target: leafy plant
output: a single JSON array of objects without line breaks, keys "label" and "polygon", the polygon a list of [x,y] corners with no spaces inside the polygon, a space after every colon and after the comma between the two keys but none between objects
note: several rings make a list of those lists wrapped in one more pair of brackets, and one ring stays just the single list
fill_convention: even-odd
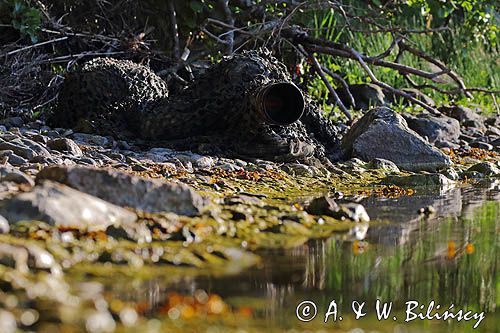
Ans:
[{"label": "leafy plant", "polygon": [[[4,23],[10,23],[13,28],[18,31],[22,37],[29,37],[32,43],[36,43],[38,40],[37,34],[40,28],[42,17],[40,10],[32,5],[27,1],[17,0],[0,0],[0,12],[7,13],[9,22]],[[3,16],[2,19],[6,19]]]}]

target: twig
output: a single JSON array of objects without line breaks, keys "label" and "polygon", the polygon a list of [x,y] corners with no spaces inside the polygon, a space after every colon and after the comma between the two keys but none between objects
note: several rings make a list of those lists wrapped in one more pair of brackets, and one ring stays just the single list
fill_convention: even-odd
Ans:
[{"label": "twig", "polygon": [[[224,13],[226,22],[229,26],[234,26],[235,21],[232,14],[231,10],[229,7],[229,0],[218,0],[218,2],[222,9]],[[226,48],[226,54],[230,56],[233,52],[234,48],[234,31],[230,31],[226,33],[225,39],[227,47]]]},{"label": "twig", "polygon": [[352,121],[352,117],[350,113],[340,99],[338,95],[331,85],[326,77],[324,72],[322,69],[320,64],[313,54],[306,51],[303,46],[299,44],[298,47],[301,52],[306,55],[311,61],[317,73],[320,77],[328,89],[330,93],[334,98],[341,111],[345,114],[348,119],[350,124]]},{"label": "twig", "polygon": [[420,105],[425,109],[436,115],[441,114],[438,110],[430,106],[415,98],[409,94],[395,88],[389,85],[378,80],[366,63],[362,58],[362,57],[358,52],[351,48],[348,48],[349,52],[356,58],[361,66],[365,71],[368,75],[373,83],[393,93],[411,101],[416,104]]},{"label": "twig", "polygon": [[175,6],[174,0],[167,0],[169,19],[170,28],[170,32],[172,39],[173,43],[172,48],[172,55],[175,59],[179,59],[180,55],[180,49],[179,36],[177,22]]},{"label": "twig", "polygon": [[323,71],[336,80],[341,84],[346,91],[347,94],[349,98],[350,102],[353,107],[356,107],[356,103],[354,98],[351,92],[348,84],[340,75],[336,74],[326,67],[322,65],[321,68],[322,66]]},{"label": "twig", "polygon": [[5,54],[0,54],[0,56],[7,56],[14,55],[14,54],[28,50],[42,46],[55,43],[66,40],[69,38],[67,37],[62,37],[42,42],[24,47],[8,52]]}]

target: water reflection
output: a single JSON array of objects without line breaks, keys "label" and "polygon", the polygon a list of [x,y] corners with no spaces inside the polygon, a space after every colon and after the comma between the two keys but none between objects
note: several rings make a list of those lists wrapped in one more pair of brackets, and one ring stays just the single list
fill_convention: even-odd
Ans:
[{"label": "water reflection", "polygon": [[[151,314],[161,305],[167,293],[173,291],[192,293],[199,289],[218,294],[235,306],[248,305],[255,309],[254,314],[271,327],[292,328],[301,325],[294,317],[295,306],[303,299],[311,299],[326,308],[331,299],[336,299],[341,307],[348,307],[353,299],[374,303],[376,299],[395,302],[396,309],[402,309],[405,301],[414,299],[424,303],[433,300],[444,306],[454,303],[457,308],[468,308],[488,312],[492,328],[500,325],[496,303],[500,294],[498,276],[500,257],[500,184],[491,182],[458,188],[444,189],[436,193],[421,192],[414,196],[395,199],[368,198],[362,201],[372,219],[369,229],[359,228],[351,234],[351,241],[346,241],[344,236],[321,240],[314,240],[293,249],[262,251],[263,264],[237,276],[182,278],[175,282],[150,281],[148,285],[137,286],[135,297],[142,297],[150,306]],[[423,216],[418,213],[419,208],[432,205],[436,210],[434,215]],[[370,325],[359,322],[355,325]]]}]

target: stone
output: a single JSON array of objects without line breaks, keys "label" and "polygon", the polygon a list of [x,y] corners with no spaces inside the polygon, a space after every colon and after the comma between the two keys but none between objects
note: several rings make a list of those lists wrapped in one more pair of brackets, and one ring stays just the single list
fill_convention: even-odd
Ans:
[{"label": "stone", "polygon": [[490,136],[500,137],[500,129],[496,127],[491,127],[493,126],[489,127],[488,128],[485,133],[485,135]]},{"label": "stone", "polygon": [[473,110],[467,107],[455,105],[450,106],[441,106],[439,109],[442,113],[448,116],[458,120],[460,124],[466,127],[470,127],[477,128],[483,130],[485,129],[483,122],[483,117],[476,112],[479,110]]},{"label": "stone", "polygon": [[28,160],[30,160],[34,157],[37,156],[36,152],[29,148],[24,145],[23,143],[16,140],[17,141],[5,142],[0,142],[0,150],[6,150],[11,151],[15,154],[19,156]]},{"label": "stone", "polygon": [[3,118],[2,123],[7,127],[22,127],[24,124],[24,122],[22,118],[20,117],[8,117],[4,119]]},{"label": "stone", "polygon": [[386,101],[385,95],[381,87],[370,83],[360,84],[349,85],[349,90],[351,94],[354,99],[356,105],[354,106],[349,98],[347,90],[343,87],[336,90],[339,97],[343,103],[346,107],[351,108],[358,110],[367,110],[371,107],[378,106],[383,106]]},{"label": "stone", "polygon": [[482,175],[486,177],[495,177],[500,176],[500,170],[498,167],[491,163],[487,162],[483,162],[474,165],[467,169],[466,174],[470,172],[478,172]]},{"label": "stone", "polygon": [[7,160],[11,165],[16,166],[20,166],[24,165],[28,163],[28,160],[15,154],[12,150],[3,150],[5,151],[0,151],[0,155],[1,157],[5,157],[9,158]]},{"label": "stone", "polygon": [[72,133],[72,138],[76,141],[83,144],[94,146],[99,146],[104,147],[109,145],[111,141],[107,138],[103,136],[89,134],[81,133],[74,133],[73,135]]},{"label": "stone", "polygon": [[445,176],[445,175],[438,173],[432,174],[417,174],[406,176],[388,176],[384,178],[380,183],[390,185],[395,185],[401,187],[408,187],[431,186],[443,186],[452,185],[455,183],[450,179]]},{"label": "stone", "polygon": [[33,179],[21,171],[15,168],[8,166],[0,166],[0,180],[1,182],[6,181],[15,182],[13,183],[21,184],[25,184],[30,186],[34,186],[35,184]]},{"label": "stone", "polygon": [[400,171],[396,164],[391,161],[383,159],[376,158],[369,162],[368,167],[371,169],[381,169],[390,172],[396,173],[400,172]]},{"label": "stone", "polygon": [[491,144],[479,141],[474,141],[469,143],[470,147],[475,148],[483,149],[486,150],[490,151],[493,150],[494,147]]},{"label": "stone", "polygon": [[45,181],[34,188],[33,191],[19,194],[9,199],[0,201],[0,214],[6,218],[11,224],[23,221],[42,221],[61,228],[70,229],[75,229],[92,232],[93,231],[105,231],[110,225],[130,225],[136,222],[137,216],[133,213],[125,209],[104,201],[100,199],[73,189],[64,185],[49,181]]},{"label": "stone", "polygon": [[389,160],[395,163],[399,168],[411,171],[434,171],[448,167],[451,163],[450,159],[439,150],[428,143],[414,131],[409,129],[405,119],[390,109],[385,107],[381,107],[370,110],[350,128],[342,140],[342,147],[345,157],[358,157],[366,161],[370,161],[376,158],[380,158]]},{"label": "stone", "polygon": [[407,114],[403,116],[407,122],[409,128],[413,130],[421,136],[428,139],[430,143],[435,143],[436,141],[449,142],[457,142],[460,135],[460,125],[459,121],[453,118],[445,116],[440,116],[440,117],[427,114],[421,114],[417,116]]},{"label": "stone", "polygon": [[336,219],[343,220],[347,219],[356,222],[369,222],[370,219],[364,207],[360,204],[351,202],[338,204],[332,198],[327,196],[317,198],[313,199],[306,207],[305,209],[309,214],[318,215],[324,215],[329,216]]},{"label": "stone", "polygon": [[129,207],[148,212],[173,212],[177,214],[191,216],[199,214],[206,204],[203,198],[187,185],[164,181],[157,179],[148,179],[109,169],[102,169],[80,166],[69,167],[59,166],[46,167],[38,173],[36,181],[53,180],[107,201],[116,205]]},{"label": "stone", "polygon": [[61,152],[67,153],[73,156],[79,157],[83,155],[82,151],[81,150],[77,144],[72,140],[67,138],[57,138],[49,141],[48,141],[47,145],[50,149],[55,150]]},{"label": "stone", "polygon": [[339,210],[339,207],[332,197],[324,196],[314,199],[307,205],[305,209],[309,214],[318,215],[328,215]]}]

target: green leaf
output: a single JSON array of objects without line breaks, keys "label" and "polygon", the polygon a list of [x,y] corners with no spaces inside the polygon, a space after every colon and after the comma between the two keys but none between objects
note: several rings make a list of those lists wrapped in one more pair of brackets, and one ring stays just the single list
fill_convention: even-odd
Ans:
[{"label": "green leaf", "polygon": [[199,13],[203,12],[204,7],[202,3],[194,0],[190,2],[190,6],[193,11],[197,13]]}]

